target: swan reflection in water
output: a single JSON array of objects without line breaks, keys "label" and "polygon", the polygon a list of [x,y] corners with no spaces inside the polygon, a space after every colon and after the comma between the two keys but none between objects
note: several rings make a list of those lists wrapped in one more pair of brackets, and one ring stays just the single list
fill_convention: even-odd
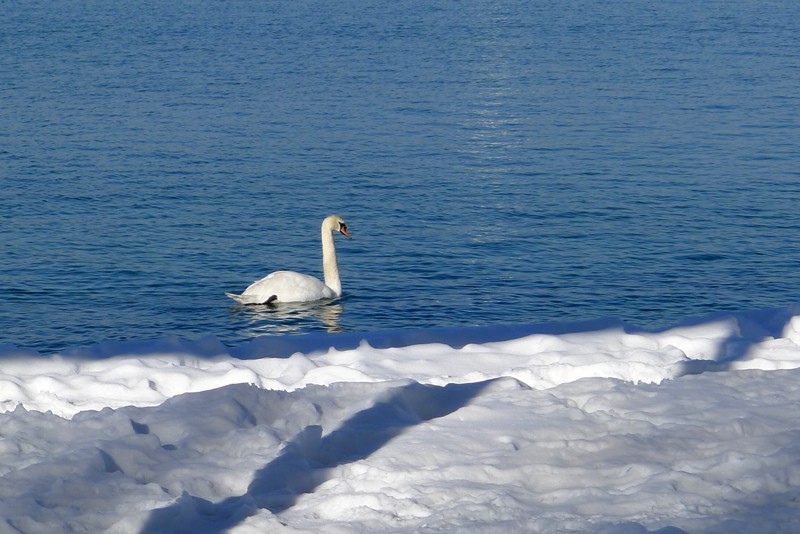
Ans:
[{"label": "swan reflection in water", "polygon": [[343,307],[335,300],[342,296],[342,287],[338,267],[333,235],[337,232],[351,239],[346,223],[337,215],[329,215],[322,222],[320,229],[324,282],[312,276],[292,271],[276,271],[249,285],[241,294],[224,293],[229,297],[242,305],[234,308],[238,313],[247,318],[248,325],[246,332],[254,336],[293,333],[301,330],[305,331],[322,329],[328,332],[340,332],[339,321]]},{"label": "swan reflection in water", "polygon": [[245,305],[231,306],[231,312],[235,317],[245,319],[248,324],[244,329],[243,334],[255,337],[264,335],[289,334],[301,331],[307,332],[311,330],[325,331],[331,333],[342,332],[339,322],[343,309],[342,305],[336,300],[303,303],[284,303],[276,305]]}]

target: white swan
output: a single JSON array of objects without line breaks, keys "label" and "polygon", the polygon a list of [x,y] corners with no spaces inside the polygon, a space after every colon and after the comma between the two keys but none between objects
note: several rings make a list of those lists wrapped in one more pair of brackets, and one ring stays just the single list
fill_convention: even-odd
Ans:
[{"label": "white swan", "polygon": [[313,276],[291,271],[276,271],[253,283],[249,286],[239,295],[226,292],[227,296],[243,304],[270,304],[284,302],[307,302],[337,297],[341,296],[341,285],[332,232],[337,231],[350,239],[345,222],[338,215],[330,215],[323,220],[321,227],[321,237],[324,278],[324,283]]}]

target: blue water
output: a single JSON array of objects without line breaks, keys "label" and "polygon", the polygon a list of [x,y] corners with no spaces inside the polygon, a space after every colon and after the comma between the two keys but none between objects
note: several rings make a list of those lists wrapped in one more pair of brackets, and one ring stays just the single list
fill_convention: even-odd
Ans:
[{"label": "blue water", "polygon": [[[786,305],[800,300],[800,2],[752,0],[694,2],[497,0],[442,2],[233,0],[109,1],[0,0],[0,291],[0,341],[45,352],[112,339],[216,336],[233,346],[257,335],[575,320],[614,316],[641,326],[667,326],[688,315]],[[291,269],[320,275],[319,222],[334,211],[345,217],[354,240],[337,239],[345,297],[328,305],[276,310],[236,306],[222,292],[239,290],[273,269]]]}]

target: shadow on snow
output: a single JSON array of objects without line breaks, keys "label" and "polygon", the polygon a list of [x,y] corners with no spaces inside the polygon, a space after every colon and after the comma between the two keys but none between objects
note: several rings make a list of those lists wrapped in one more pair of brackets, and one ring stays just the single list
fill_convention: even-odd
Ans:
[{"label": "shadow on snow", "polygon": [[730,370],[734,362],[746,359],[754,345],[770,339],[778,339],[784,337],[787,329],[793,317],[800,314],[800,306],[796,305],[787,308],[760,310],[735,313],[720,312],[700,318],[686,320],[676,326],[681,327],[697,326],[718,322],[728,322],[730,331],[728,335],[720,340],[717,345],[715,354],[711,355],[711,359],[693,359],[683,362],[681,371],[676,376],[696,375],[708,372],[722,372]]},{"label": "shadow on snow", "polygon": [[245,494],[228,498],[218,504],[186,493],[171,505],[152,512],[140,534],[152,534],[164,532],[190,532],[207,534],[222,532],[237,525],[260,510],[267,510],[277,515],[293,507],[301,495],[310,493],[331,478],[333,470],[339,466],[365,459],[410,428],[430,420],[448,415],[465,406],[494,380],[475,383],[442,386],[423,385],[415,382],[388,390],[371,406],[348,419],[335,430],[323,437],[321,427],[317,425],[308,426],[294,437],[274,460],[256,472]]},{"label": "shadow on snow", "polygon": [[[561,335],[616,330],[628,334],[656,335],[680,328],[726,323],[727,333],[718,340],[714,354],[701,355],[687,354],[689,358],[679,376],[728,370],[732,362],[745,358],[753,346],[767,339],[783,337],[791,319],[800,314],[800,304],[784,308],[764,309],[742,312],[720,312],[689,319],[667,327],[651,329],[629,325],[617,318],[611,318],[574,322],[435,328],[362,332],[319,333],[300,335],[266,335],[257,337],[237,347],[228,347],[212,336],[195,340],[186,340],[175,337],[167,337],[154,340],[108,341],[89,347],[78,347],[62,352],[61,357],[83,360],[96,360],[120,356],[147,357],[168,354],[183,354],[196,358],[230,357],[245,360],[265,358],[287,358],[296,353],[310,355],[326,353],[331,350],[344,351],[357,349],[365,345],[376,349],[397,348],[423,344],[443,344],[459,350],[466,345],[508,341],[532,335]],[[10,345],[0,345],[0,358],[44,357],[38,353],[17,348]]]}]

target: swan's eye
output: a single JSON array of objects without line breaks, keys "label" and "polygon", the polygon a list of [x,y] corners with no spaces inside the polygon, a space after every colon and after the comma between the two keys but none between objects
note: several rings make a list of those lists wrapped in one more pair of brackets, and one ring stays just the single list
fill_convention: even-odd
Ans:
[{"label": "swan's eye", "polygon": [[347,229],[347,225],[344,223],[339,223],[340,228],[340,232],[342,230],[346,231]]}]

